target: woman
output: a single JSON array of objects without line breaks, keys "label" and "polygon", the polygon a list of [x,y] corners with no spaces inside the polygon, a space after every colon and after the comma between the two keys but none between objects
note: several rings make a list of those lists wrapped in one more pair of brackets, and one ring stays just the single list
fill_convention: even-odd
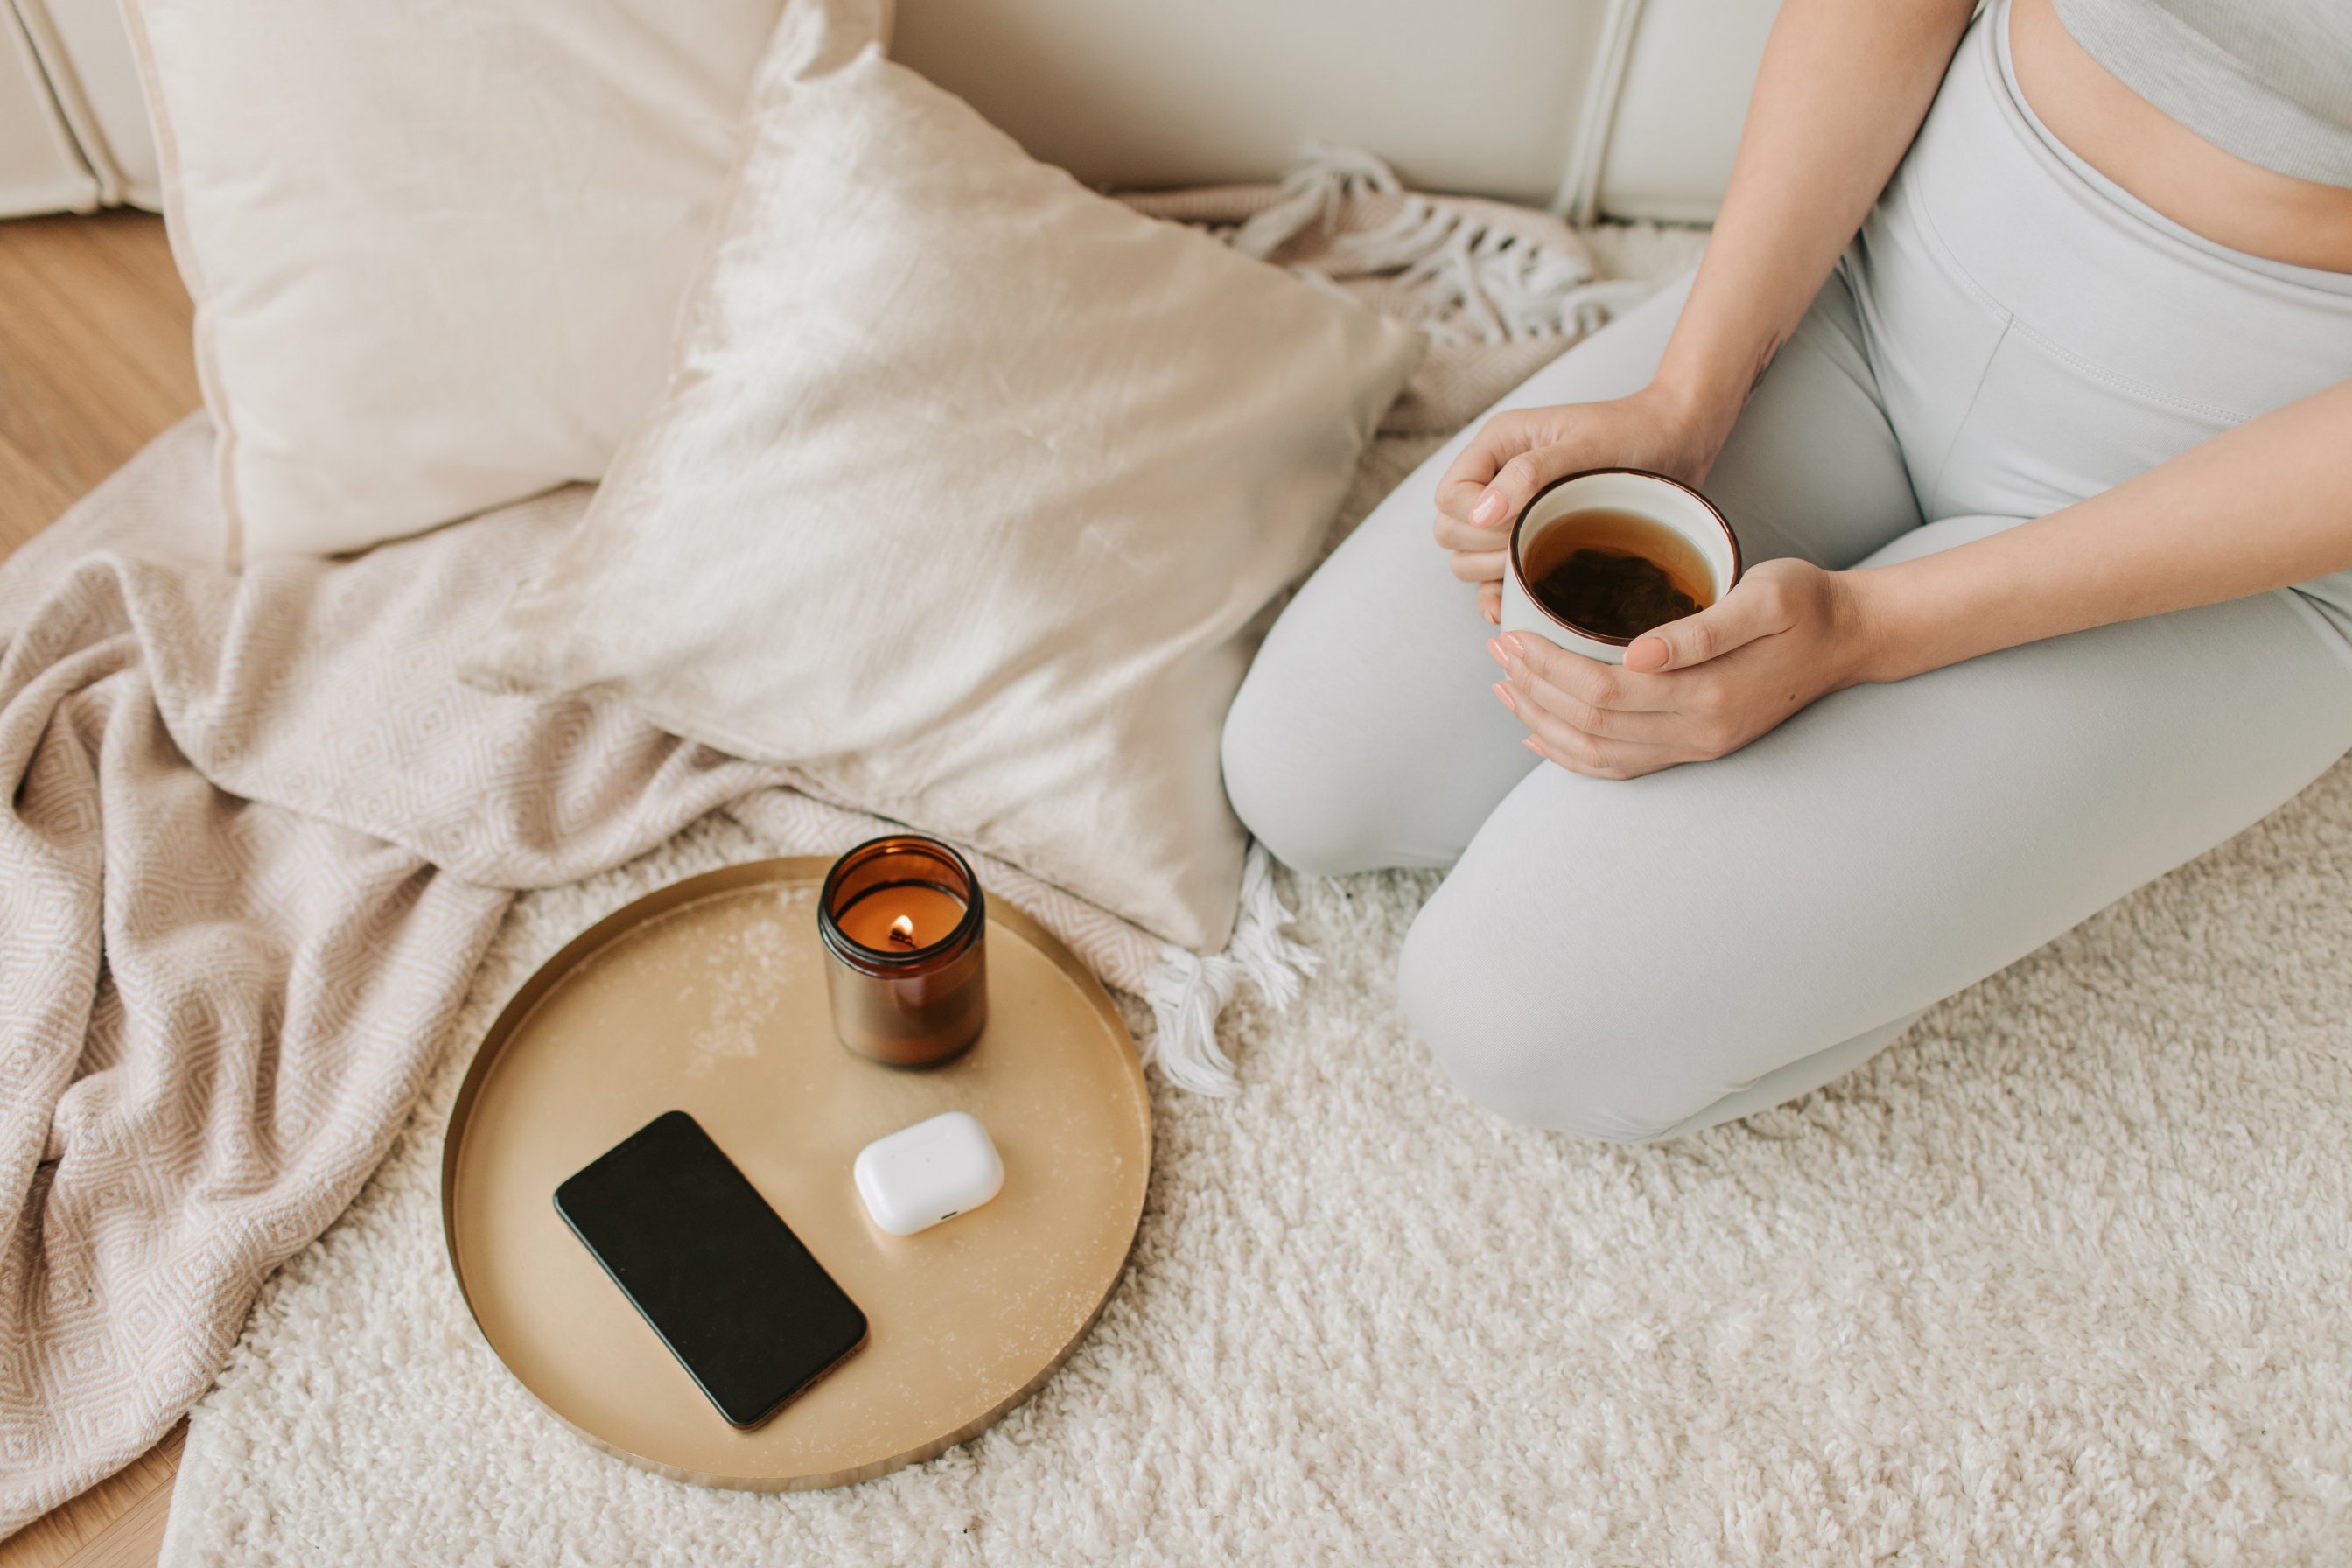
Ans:
[{"label": "woman", "polygon": [[[2327,0],[1998,0],[1971,26],[1969,0],[1788,0],[1774,28],[1720,217],[1700,272],[1553,363],[1381,508],[1306,586],[1272,632],[1228,721],[1224,765],[1235,808],[1276,855],[1310,872],[1452,865],[1405,944],[1400,984],[1407,1012],[1463,1088],[1508,1117],[1608,1140],[1664,1139],[1796,1097],[1866,1060],[1923,1010],[2271,812],[2352,745],[2352,7]],[[1621,671],[1491,627],[1509,522],[1534,490],[1559,475],[1603,465],[1647,468],[1704,487],[1737,525],[1751,569],[1718,605],[1634,642]]]}]

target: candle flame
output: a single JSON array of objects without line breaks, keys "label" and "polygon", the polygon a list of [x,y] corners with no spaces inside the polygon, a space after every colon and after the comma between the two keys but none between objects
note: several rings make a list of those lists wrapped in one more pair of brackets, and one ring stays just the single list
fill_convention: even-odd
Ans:
[{"label": "candle flame", "polygon": [[887,939],[894,943],[909,947],[915,946],[914,925],[910,916],[902,914],[894,920],[887,931]]}]

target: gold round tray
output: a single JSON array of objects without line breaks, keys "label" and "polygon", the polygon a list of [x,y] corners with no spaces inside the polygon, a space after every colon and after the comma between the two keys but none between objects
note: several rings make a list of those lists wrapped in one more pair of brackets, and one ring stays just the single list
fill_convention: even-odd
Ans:
[{"label": "gold round tray", "polygon": [[[902,1072],[851,1056],[833,1036],[814,902],[829,858],[769,859],[698,875],[636,900],[579,935],[525,984],[494,1023],[460,1089],[445,1140],[441,1196],[446,1239],[460,1290],[492,1349],[531,1394],[595,1445],[652,1470],[692,1483],[765,1491],[856,1482],[926,1459],[979,1433],[1043,1384],[1087,1332],[1117,1283],[1140,1220],[1150,1157],[1150,1102],[1133,1043],[1108,994],[1053,935],[999,900],[989,904],[990,1024],[970,1052],[933,1071]],[[729,1426],[556,1214],[555,1186],[655,1116],[673,1108],[693,1114],[869,1317],[870,1342],[767,1423],[748,1432]],[[971,1111],[991,1130],[1007,1173],[992,1202],[912,1237],[892,1237],[871,1224],[851,1182],[855,1153],[876,1138],[952,1108]]]}]

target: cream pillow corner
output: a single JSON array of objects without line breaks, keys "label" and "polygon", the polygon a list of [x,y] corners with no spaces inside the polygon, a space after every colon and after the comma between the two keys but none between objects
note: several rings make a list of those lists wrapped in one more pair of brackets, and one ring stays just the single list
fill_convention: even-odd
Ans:
[{"label": "cream pillow corner", "polygon": [[1217,749],[1223,719],[1273,600],[1309,564],[1374,426],[1420,356],[1416,333],[1181,226],[1145,218],[1030,158],[959,100],[868,49],[835,71],[797,77],[772,55],[756,88],[739,184],[683,326],[672,390],[617,459],[581,529],[478,653],[474,678],[509,689],[612,691],[667,730],[747,757],[789,765],[810,792],[979,847],[1196,951],[1223,946],[1234,920],[1245,837],[1223,796]]},{"label": "cream pillow corner", "polygon": [[[196,310],[197,363],[216,434],[229,557],[346,551],[415,531],[566,482],[599,477],[628,431],[661,395],[674,325],[733,163],[741,110],[779,0],[617,0],[593,6],[517,0],[126,0],[125,8],[158,141],[168,228]],[[834,22],[880,37],[884,0],[829,6]]]}]

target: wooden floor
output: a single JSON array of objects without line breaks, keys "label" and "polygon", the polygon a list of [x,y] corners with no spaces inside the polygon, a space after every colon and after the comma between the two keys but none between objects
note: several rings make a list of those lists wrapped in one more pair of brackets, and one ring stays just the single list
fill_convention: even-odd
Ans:
[{"label": "wooden floor", "polygon": [[191,305],[171,260],[161,219],[134,212],[0,221],[0,556],[48,523],[160,431],[198,405],[200,398],[190,347]]},{"label": "wooden floor", "polygon": [[[0,222],[0,558],[11,552],[164,428],[198,405],[200,399],[190,348],[191,305],[172,264],[160,218],[123,212]],[[185,1430],[184,1422],[154,1449],[117,1476],[0,1542],[0,1568],[148,1568],[159,1553]]]}]

